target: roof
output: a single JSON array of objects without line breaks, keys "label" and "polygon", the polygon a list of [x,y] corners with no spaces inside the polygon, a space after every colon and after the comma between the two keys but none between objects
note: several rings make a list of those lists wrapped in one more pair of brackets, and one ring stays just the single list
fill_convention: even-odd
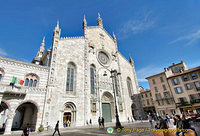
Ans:
[{"label": "roof", "polygon": [[162,72],[157,74],[144,78],[147,79],[155,76],[166,73],[164,72]]},{"label": "roof", "polygon": [[182,73],[175,73],[172,75],[167,78],[169,78],[182,75],[185,74],[199,70],[200,70],[200,66],[197,67],[183,71]]},{"label": "roof", "polygon": [[150,92],[152,90],[149,89],[145,89],[147,90],[141,90],[140,93]]}]

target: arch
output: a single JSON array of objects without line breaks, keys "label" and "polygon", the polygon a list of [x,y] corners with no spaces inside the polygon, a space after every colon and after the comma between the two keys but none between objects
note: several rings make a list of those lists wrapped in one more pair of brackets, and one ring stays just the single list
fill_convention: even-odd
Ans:
[{"label": "arch", "polygon": [[64,127],[68,127],[75,126],[76,120],[76,110],[77,112],[76,105],[72,102],[66,102],[64,105],[63,121]]},{"label": "arch", "polygon": [[137,110],[137,108],[135,104],[133,103],[131,106],[132,113],[132,117],[136,120]]},{"label": "arch", "polygon": [[7,103],[3,101],[1,101],[0,108],[0,125],[2,126],[6,126],[3,124],[5,124],[8,117],[7,118],[9,107]]},{"label": "arch", "polygon": [[33,73],[29,73],[25,75],[27,76],[26,77],[30,76],[35,77],[39,80],[39,76],[37,74]]},{"label": "arch", "polygon": [[109,92],[104,92],[101,99],[102,105],[102,115],[104,119],[105,122],[112,122],[113,119],[115,119],[114,104],[114,99],[113,95]]},{"label": "arch", "polygon": [[35,131],[36,129],[36,125],[38,113],[38,106],[35,102],[28,100],[30,101],[25,101],[20,103],[16,108],[15,111],[15,115],[13,119],[12,125],[12,129],[11,129],[12,131],[19,130],[23,130],[25,126],[29,123],[30,125],[31,131]]}]

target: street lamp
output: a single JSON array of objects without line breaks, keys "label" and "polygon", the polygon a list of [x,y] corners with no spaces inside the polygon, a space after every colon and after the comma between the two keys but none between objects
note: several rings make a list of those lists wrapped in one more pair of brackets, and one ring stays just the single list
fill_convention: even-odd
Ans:
[{"label": "street lamp", "polygon": [[[111,72],[109,69],[107,69],[110,73],[111,74],[110,78],[112,78],[113,91],[114,95],[115,105],[116,119],[116,129],[119,128],[123,128],[121,125],[119,118],[117,106],[116,97],[117,85],[114,84],[114,73],[116,73],[116,70],[112,70],[111,68]],[[121,73],[117,73],[117,77],[119,75],[121,75]],[[104,76],[106,76],[107,75],[105,71]]]}]

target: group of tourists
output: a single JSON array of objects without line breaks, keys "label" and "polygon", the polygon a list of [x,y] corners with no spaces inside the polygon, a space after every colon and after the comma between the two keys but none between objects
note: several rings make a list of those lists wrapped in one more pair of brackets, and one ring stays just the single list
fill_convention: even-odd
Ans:
[{"label": "group of tourists", "polygon": [[[176,131],[177,130],[175,133],[176,136],[179,136],[179,133],[181,133],[181,136],[184,136],[184,132],[185,133],[184,129],[190,129],[194,131],[196,135],[197,136],[197,134],[194,128],[192,127],[191,126],[189,122],[190,120],[185,118],[184,114],[183,113],[181,118],[180,115],[174,115],[173,118],[174,120],[173,125],[177,126],[176,127]],[[156,112],[155,114],[149,113],[148,118],[149,123],[152,128],[153,128],[153,120],[155,121],[156,125],[155,124],[155,129],[168,129],[169,127],[169,125],[171,117],[167,114],[161,117],[162,116],[157,116]]]},{"label": "group of tourists", "polygon": [[99,117],[98,121],[99,125],[99,128],[104,128],[104,118],[103,117]]}]

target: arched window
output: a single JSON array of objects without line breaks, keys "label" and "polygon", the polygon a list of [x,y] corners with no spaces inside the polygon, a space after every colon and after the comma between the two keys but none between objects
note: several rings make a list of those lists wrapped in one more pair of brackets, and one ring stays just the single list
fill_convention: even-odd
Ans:
[{"label": "arched window", "polygon": [[90,84],[91,88],[90,86],[91,90],[91,94],[95,94],[95,67],[92,65],[91,64],[90,71]]},{"label": "arched window", "polygon": [[128,77],[127,80],[127,86],[130,98],[133,94],[133,91],[131,79]]},{"label": "arched window", "polygon": [[29,80],[27,77],[25,81],[25,86],[28,86]]},{"label": "arched window", "polygon": [[32,87],[33,82],[32,78],[29,83],[29,87]]},{"label": "arched window", "polygon": [[39,76],[37,74],[33,73],[28,73],[26,76],[25,82],[24,86],[35,87],[37,87],[39,82]]},{"label": "arched window", "polygon": [[67,80],[66,87],[66,91],[73,91],[74,89],[75,74],[75,65],[73,63],[69,63],[67,70]]},{"label": "arched window", "polygon": [[4,71],[4,68],[2,67],[0,67],[0,82],[3,78],[5,73]]},{"label": "arched window", "polygon": [[37,80],[34,80],[33,85],[33,87],[36,87],[37,85]]}]

